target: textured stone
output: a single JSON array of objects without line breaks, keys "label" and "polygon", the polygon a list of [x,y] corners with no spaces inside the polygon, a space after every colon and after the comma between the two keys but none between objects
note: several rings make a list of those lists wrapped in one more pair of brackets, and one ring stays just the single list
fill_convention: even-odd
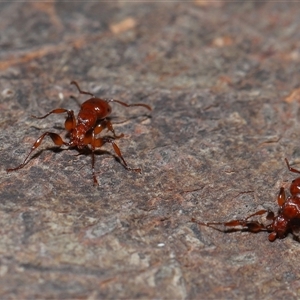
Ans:
[{"label": "textured stone", "polygon": [[[0,3],[0,127],[1,167],[0,174],[1,199],[0,206],[0,295],[1,299],[66,298],[106,299],[133,298],[156,299],[297,299],[300,291],[298,258],[300,254],[299,244],[290,237],[270,243],[266,234],[235,233],[225,234],[190,222],[191,217],[204,221],[225,221],[246,216],[261,208],[277,210],[276,195],[281,185],[287,186],[296,175],[288,172],[284,160],[286,156],[293,164],[299,162],[299,116],[300,8],[299,4],[269,1],[219,2],[204,1],[168,3],[136,3],[56,2],[45,3],[25,2]],[[76,150],[56,151],[50,141],[45,142],[23,170],[7,174],[5,169],[21,163],[35,140],[46,130],[63,133],[64,116],[59,115],[40,120],[32,119],[30,115],[42,115],[59,106],[79,111],[76,102],[68,97],[79,94],[69,83],[72,79],[78,81],[82,89],[90,91],[101,97],[113,97],[129,103],[143,102],[152,106],[151,118],[142,108],[127,108],[113,104],[113,113],[116,132],[125,134],[124,138],[117,141],[128,164],[143,169],[142,175],[126,171],[114,157],[109,145],[96,158],[96,169],[99,187],[93,187],[90,156],[76,156]],[[80,103],[88,98],[79,96]]]}]

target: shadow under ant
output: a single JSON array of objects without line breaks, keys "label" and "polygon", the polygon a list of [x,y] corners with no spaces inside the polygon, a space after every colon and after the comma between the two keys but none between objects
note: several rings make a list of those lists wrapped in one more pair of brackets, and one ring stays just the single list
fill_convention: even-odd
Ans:
[{"label": "shadow under ant", "polygon": [[[27,163],[36,159],[39,158],[42,153],[46,151],[50,151],[56,154],[60,153],[64,151],[77,151],[77,153],[75,154],[71,154],[72,157],[82,156],[82,155],[86,156],[90,156],[91,155],[93,151],[88,147],[87,147],[83,149],[77,149],[76,147],[72,148],[63,148],[52,146],[40,150],[32,155],[30,159],[29,159]],[[100,149],[96,149],[93,154],[97,157],[100,157],[104,155],[114,158],[115,161],[120,164],[126,169],[126,166],[124,166],[121,160],[115,155],[111,152],[107,150]],[[78,169],[80,170],[85,166],[83,165]]]}]

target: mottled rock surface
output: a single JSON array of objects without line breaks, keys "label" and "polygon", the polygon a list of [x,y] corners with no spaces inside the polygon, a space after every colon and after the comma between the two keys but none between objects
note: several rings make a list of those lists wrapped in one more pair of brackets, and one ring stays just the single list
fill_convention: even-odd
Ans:
[{"label": "mottled rock surface", "polygon": [[[0,233],[0,299],[64,298],[91,299],[295,299],[300,297],[300,245],[290,237],[270,243],[266,233],[252,234],[246,232],[225,234],[190,222],[192,217],[205,221],[225,221],[246,216],[261,208],[277,210],[276,196],[281,185],[287,187],[296,175],[289,172],[283,159],[287,157],[295,168],[300,161],[299,103],[300,99],[300,3],[269,1],[214,2],[210,1],[149,3],[95,2],[0,2],[0,104],[1,108]],[[72,80],[78,81],[82,89],[90,91],[101,97],[112,97],[129,103],[142,102],[154,107],[150,115],[143,108],[127,108],[113,104],[113,119],[117,133],[124,133],[125,137],[117,142],[130,166],[143,168],[142,175],[126,171],[114,157],[111,147],[105,146],[96,158],[96,169],[99,186],[94,188],[91,173],[91,158],[87,155],[76,156],[76,150],[56,151],[50,140],[45,141],[27,165],[20,171],[7,174],[5,169],[20,164],[37,138],[46,130],[63,134],[63,115],[53,115],[43,120],[32,119],[30,115],[42,115],[59,106],[78,111],[78,104],[69,97],[74,95],[82,102],[87,99],[68,83]]]}]

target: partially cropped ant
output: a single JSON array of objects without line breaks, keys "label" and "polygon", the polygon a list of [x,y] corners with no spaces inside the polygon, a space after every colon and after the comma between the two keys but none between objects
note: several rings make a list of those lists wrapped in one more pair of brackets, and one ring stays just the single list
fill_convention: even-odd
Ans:
[{"label": "partially cropped ant", "polygon": [[[268,238],[270,242],[274,242],[277,238],[282,239],[286,237],[290,232],[293,236],[294,240],[300,241],[299,237],[294,233],[300,230],[300,177],[298,177],[290,184],[290,196],[286,198],[285,190],[282,186],[277,197],[277,201],[279,208],[277,216],[271,211],[265,210],[260,210],[243,219],[233,220],[226,222],[211,222],[207,223],[196,221],[196,219],[192,217],[192,222],[215,229],[222,232],[245,231],[256,233],[262,231],[266,231],[270,233]],[[252,217],[265,214],[267,213],[266,219],[273,221],[269,224],[265,225],[261,222],[249,220]],[[300,171],[291,167],[287,159],[285,159],[288,168],[291,172],[300,173]],[[222,225],[226,227],[230,227],[230,229],[221,229],[215,226],[218,225]]]},{"label": "partially cropped ant", "polygon": [[[89,95],[93,97],[84,102],[81,106],[76,120],[73,110],[69,110],[62,108],[55,109],[41,117],[32,116],[37,119],[43,119],[52,114],[68,113],[65,122],[65,128],[69,134],[69,142],[65,142],[57,133],[50,132],[46,132],[37,139],[33,145],[29,153],[22,164],[15,168],[7,169],[7,172],[15,171],[21,169],[28,163],[28,159],[34,150],[39,147],[45,137],[49,136],[52,140],[54,144],[60,147],[64,145],[70,148],[76,148],[81,151],[87,148],[91,148],[92,158],[92,170],[94,185],[98,184],[95,173],[94,164],[95,166],[95,150],[107,143],[111,144],[116,154],[121,160],[126,169],[137,172],[141,172],[141,168],[130,168],[124,159],[119,148],[113,140],[123,137],[123,134],[117,135],[109,118],[108,118],[111,113],[112,109],[109,103],[112,102],[116,102],[126,107],[139,106],[144,107],[151,111],[151,107],[145,104],[128,104],[118,100],[112,99],[104,99],[96,98],[93,93],[86,92],[81,90],[77,82],[73,81],[70,84],[74,84],[77,88],[80,94]],[[113,133],[113,137],[109,136],[95,137],[105,129]]]}]

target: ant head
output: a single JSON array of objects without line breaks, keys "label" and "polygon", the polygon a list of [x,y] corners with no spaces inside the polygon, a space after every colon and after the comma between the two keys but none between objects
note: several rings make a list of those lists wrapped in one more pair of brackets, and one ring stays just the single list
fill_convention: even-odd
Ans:
[{"label": "ant head", "polygon": [[300,194],[300,177],[299,177],[294,180],[292,182],[290,186],[290,191],[291,195],[294,195],[292,196],[299,194]]}]

